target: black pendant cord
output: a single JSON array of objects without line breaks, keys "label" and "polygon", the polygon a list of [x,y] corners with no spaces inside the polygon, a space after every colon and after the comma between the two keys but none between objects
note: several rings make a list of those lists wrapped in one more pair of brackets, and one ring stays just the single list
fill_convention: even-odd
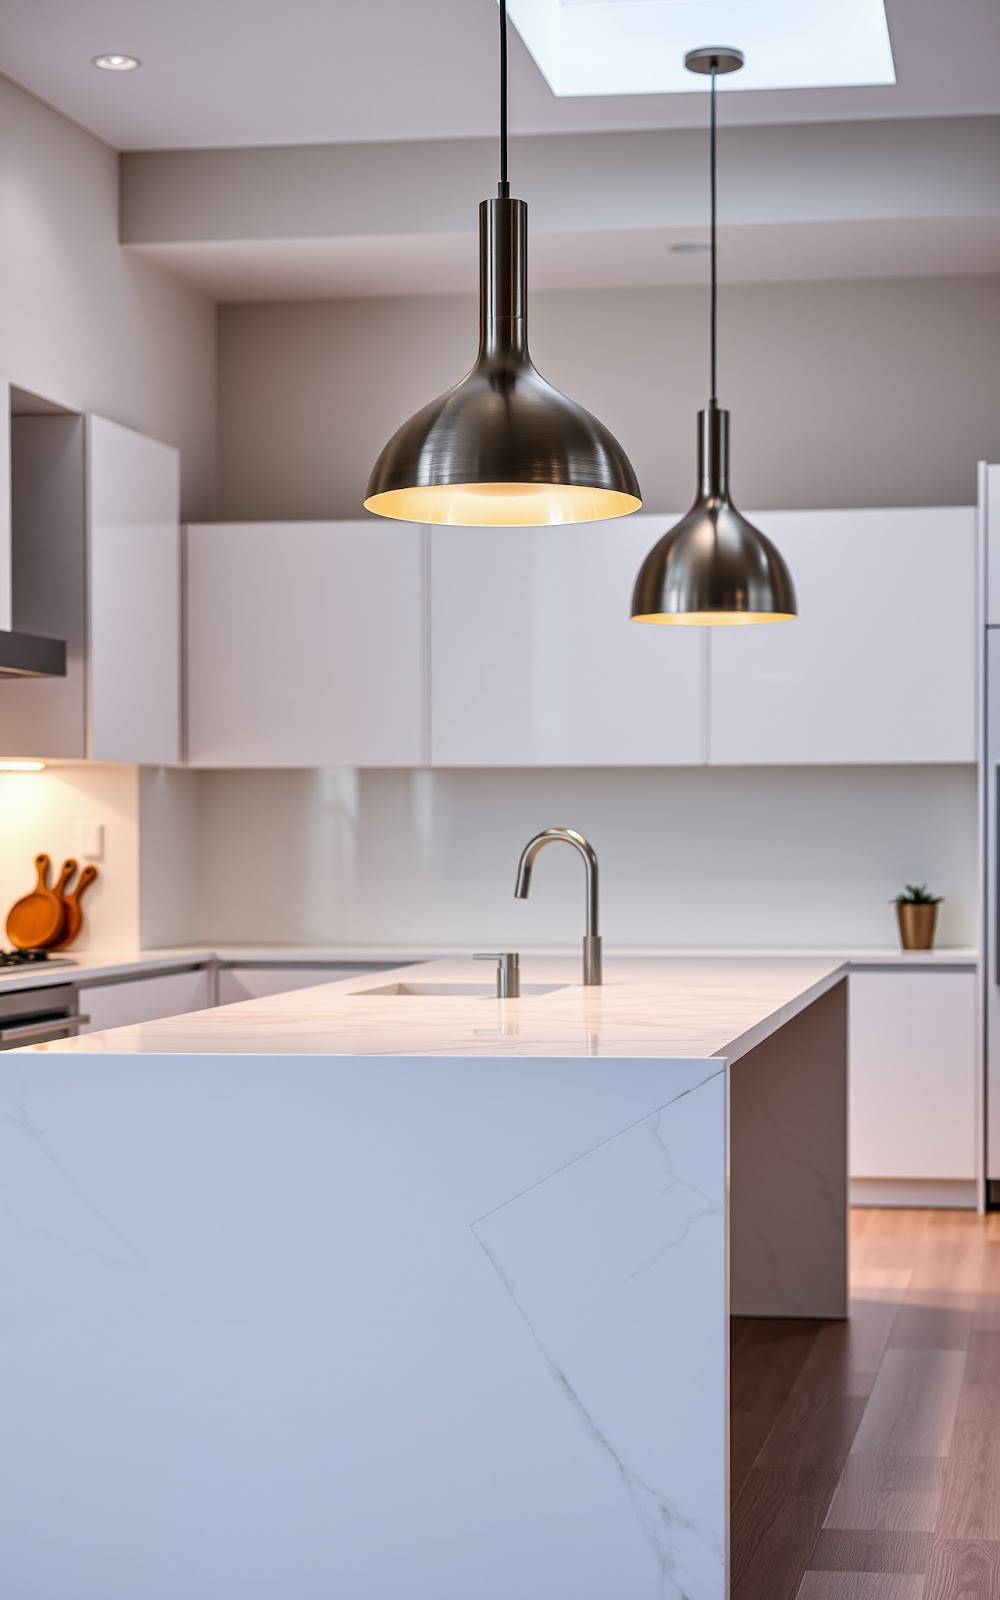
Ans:
[{"label": "black pendant cord", "polygon": [[710,409],[718,409],[717,390],[717,195],[716,150],[716,92],[717,64],[713,57],[711,66],[710,125],[710,246],[711,268],[710,319]]},{"label": "black pendant cord", "polygon": [[499,0],[500,32],[500,170],[498,188],[498,198],[508,198],[510,192],[508,176],[508,32],[506,0]]}]

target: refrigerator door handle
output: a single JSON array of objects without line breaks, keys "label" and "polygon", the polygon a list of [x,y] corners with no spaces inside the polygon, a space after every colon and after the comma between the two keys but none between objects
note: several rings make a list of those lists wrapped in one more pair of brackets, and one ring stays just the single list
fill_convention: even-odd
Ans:
[{"label": "refrigerator door handle", "polygon": [[992,868],[993,916],[992,921],[994,982],[1000,986],[1000,762],[994,765],[993,826],[993,855]]}]

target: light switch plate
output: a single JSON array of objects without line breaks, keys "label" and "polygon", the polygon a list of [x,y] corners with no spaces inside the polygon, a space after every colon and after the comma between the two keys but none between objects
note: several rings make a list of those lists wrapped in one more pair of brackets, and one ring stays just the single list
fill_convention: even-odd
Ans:
[{"label": "light switch plate", "polygon": [[95,821],[80,820],[77,826],[77,854],[80,859],[91,861],[104,861],[104,825]]}]

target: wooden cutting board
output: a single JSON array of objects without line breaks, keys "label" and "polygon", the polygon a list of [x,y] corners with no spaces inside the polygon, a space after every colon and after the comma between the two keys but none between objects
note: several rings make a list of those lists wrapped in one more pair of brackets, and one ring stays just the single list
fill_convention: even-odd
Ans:
[{"label": "wooden cutting board", "polygon": [[[96,866],[88,864],[83,869],[77,882],[72,891],[62,893],[64,912],[64,922],[60,937],[49,948],[56,950],[63,950],[73,943],[78,936],[82,926],[83,916],[80,900],[83,893],[98,878],[98,870]],[[64,862],[63,873],[69,865],[75,872],[76,862]]]},{"label": "wooden cutting board", "polygon": [[41,949],[62,935],[64,915],[63,900],[48,885],[50,862],[48,855],[41,853],[35,857],[37,880],[35,889],[18,900],[11,909],[6,920],[6,933],[11,944],[17,949]]}]

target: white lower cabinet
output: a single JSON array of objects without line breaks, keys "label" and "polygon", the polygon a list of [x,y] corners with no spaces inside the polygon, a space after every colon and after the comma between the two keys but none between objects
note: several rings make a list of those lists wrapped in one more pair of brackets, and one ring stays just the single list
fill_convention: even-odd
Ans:
[{"label": "white lower cabinet", "polygon": [[342,979],[364,976],[366,971],[375,971],[379,969],[360,967],[356,964],[319,966],[262,964],[257,966],[249,965],[221,966],[218,975],[218,1004],[224,1005],[322,985]]},{"label": "white lower cabinet", "polygon": [[207,1009],[213,1004],[211,973],[205,968],[128,979],[79,988],[80,1011],[91,1019],[80,1031],[82,1035]]},{"label": "white lower cabinet", "polygon": [[976,981],[974,973],[926,969],[922,971],[852,971],[850,978],[850,1169],[853,1178],[867,1180],[973,1180],[976,1176]]}]

